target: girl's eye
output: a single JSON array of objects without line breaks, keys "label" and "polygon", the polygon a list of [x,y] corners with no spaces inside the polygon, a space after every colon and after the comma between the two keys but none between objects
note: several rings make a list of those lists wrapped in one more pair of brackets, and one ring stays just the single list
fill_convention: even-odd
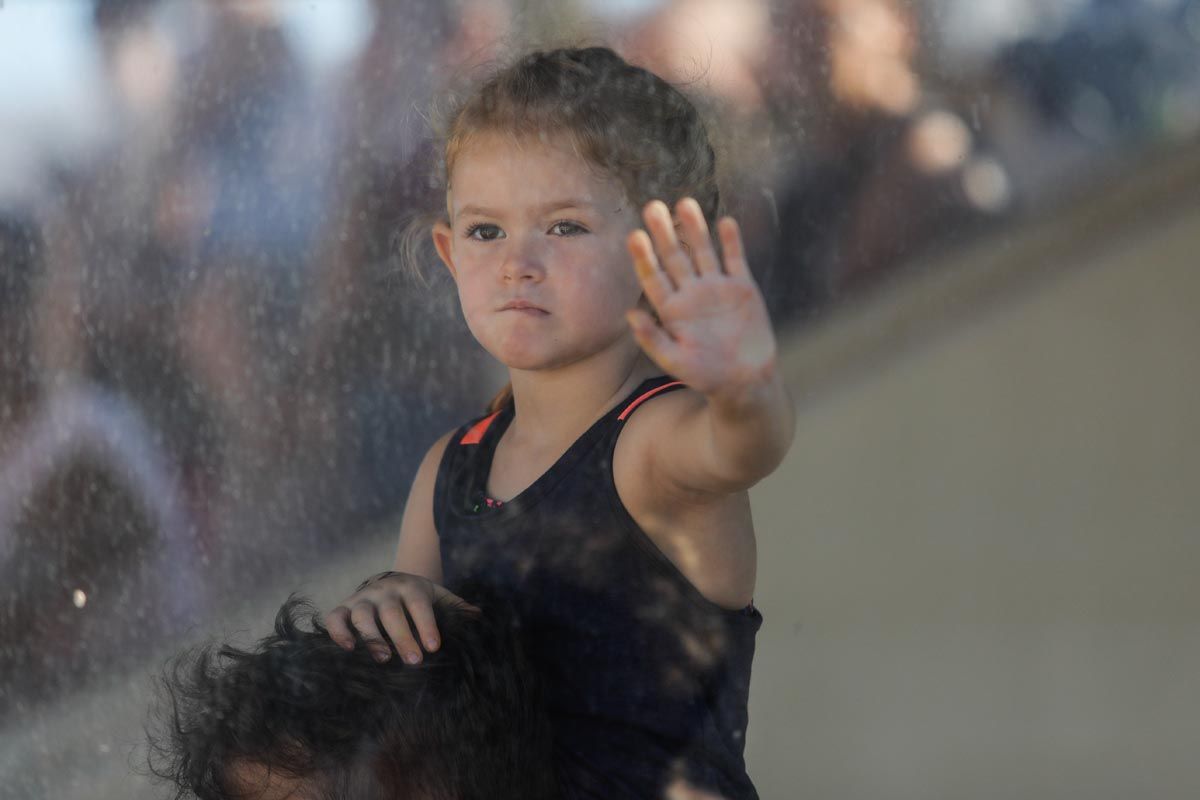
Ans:
[{"label": "girl's eye", "polygon": [[549,232],[554,235],[563,236],[571,236],[589,232],[587,229],[577,223],[567,220],[560,220],[551,227]]},{"label": "girl's eye", "polygon": [[478,223],[469,227],[465,233],[466,237],[482,241],[491,241],[503,237],[503,232],[497,225],[486,223]]}]

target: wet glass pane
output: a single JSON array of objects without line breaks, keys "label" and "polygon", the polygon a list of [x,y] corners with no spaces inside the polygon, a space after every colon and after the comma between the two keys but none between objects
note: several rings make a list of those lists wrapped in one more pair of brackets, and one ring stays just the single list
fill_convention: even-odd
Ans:
[{"label": "wet glass pane", "polygon": [[[1200,3],[1193,0],[570,0],[0,0],[0,782],[12,798],[168,796],[139,772],[152,678],[167,657],[208,636],[250,643],[269,632],[277,609],[295,591],[327,610],[392,561],[406,498],[423,456],[438,437],[481,415],[509,375],[475,340],[428,233],[447,205],[438,127],[450,98],[533,46],[602,44],[682,88],[699,108],[715,143],[722,210],[740,221],[748,263],[774,324],[785,379],[802,412],[797,447],[829,476],[844,464],[807,448],[805,409],[840,402],[834,389],[888,369],[904,341],[948,318],[984,319],[1000,296],[1038,297],[1038,278],[1087,261],[1195,206],[1200,114]],[[988,769],[929,779],[912,751],[870,738],[872,711],[894,698],[820,706],[863,725],[772,713],[793,669],[813,689],[843,666],[872,660],[871,624],[809,639],[804,628],[838,592],[794,593],[795,565],[831,557],[826,574],[856,574],[850,556],[809,530],[854,518],[806,515],[814,485],[801,483],[794,459],[751,495],[761,549],[754,603],[764,612],[748,730],[729,730],[763,795],[927,796],[951,791],[978,797]],[[819,741],[825,728],[838,734],[848,766],[801,774],[782,743]],[[857,453],[933,446],[904,439],[906,407],[893,405],[867,414],[892,426],[863,430]],[[938,514],[891,508],[848,467],[841,489],[884,519],[911,512],[915,529]],[[1045,756],[1069,775],[1107,750],[1082,735]],[[1056,736],[1094,715],[1098,729],[1121,715],[1078,696]],[[691,588],[661,596],[656,611],[670,620],[690,614]],[[712,632],[697,623],[674,643],[701,662]],[[1200,787],[1185,763],[1170,761],[1171,787]],[[1195,342],[1191,316],[1177,318],[1164,340]],[[1038,762],[1038,746],[1008,752],[1005,770]],[[1171,498],[1163,518],[1195,520],[1197,506]],[[983,516],[1006,519],[986,486],[977,484]],[[960,546],[983,563],[993,555],[988,540]],[[1042,729],[1032,716],[1004,729],[1030,736]],[[1194,367],[1172,397],[1195,396]],[[792,639],[825,656],[796,660]],[[951,588],[933,606],[967,602]],[[1171,538],[1183,564],[1197,551]],[[1196,592],[1171,597],[1195,610]],[[1029,783],[1034,796],[1058,783]]]}]

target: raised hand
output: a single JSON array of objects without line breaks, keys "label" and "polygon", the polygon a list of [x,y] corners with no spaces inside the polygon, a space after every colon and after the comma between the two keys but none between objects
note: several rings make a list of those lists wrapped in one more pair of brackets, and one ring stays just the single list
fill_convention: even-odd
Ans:
[{"label": "raised hand", "polygon": [[776,343],[762,295],[749,271],[737,222],[728,216],[717,222],[722,254],[719,259],[701,209],[695,199],[685,198],[677,204],[678,236],[668,207],[662,201],[651,201],[642,212],[647,230],[635,230],[626,242],[644,292],[659,320],[639,308],[629,311],[626,316],[642,349],[663,369],[702,394],[735,396],[764,382],[773,373],[776,357]]}]

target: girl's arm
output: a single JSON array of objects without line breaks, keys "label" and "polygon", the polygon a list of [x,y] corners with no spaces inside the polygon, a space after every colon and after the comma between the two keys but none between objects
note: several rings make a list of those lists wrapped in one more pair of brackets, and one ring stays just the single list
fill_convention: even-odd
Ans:
[{"label": "girl's arm", "polygon": [[433,496],[437,473],[444,451],[454,431],[443,436],[428,450],[419,467],[411,488],[402,517],[397,553],[393,565],[393,570],[422,576],[435,583],[441,583],[442,573],[439,542],[433,515]]},{"label": "girl's arm", "polygon": [[727,395],[709,394],[700,407],[682,415],[660,462],[680,485],[700,491],[726,493],[749,488],[776,469],[785,455],[793,439],[795,417],[791,398],[777,373],[773,374],[760,385],[743,387],[741,393]]},{"label": "girl's arm", "polygon": [[474,608],[441,586],[442,572],[438,537],[433,517],[433,493],[441,457],[452,433],[448,433],[430,448],[418,469],[403,515],[399,544],[393,570],[370,578],[353,594],[326,615],[325,624],[332,639],[346,649],[354,649],[358,637],[367,646],[378,661],[390,660],[393,650],[411,665],[423,661],[423,651],[432,652],[440,647],[440,637],[433,611],[434,603],[447,596],[469,608]]},{"label": "girl's arm", "polygon": [[765,305],[746,263],[738,226],[731,218],[722,219],[718,226],[723,259],[718,257],[698,203],[687,197],[676,206],[680,235],[665,204],[655,201],[647,205],[643,216],[650,234],[638,230],[629,237],[629,248],[644,291],[658,319],[640,309],[629,311],[629,320],[639,344],[658,365],[697,392],[677,393],[674,402],[659,402],[660,413],[672,415],[669,424],[655,426],[654,466],[658,472],[681,487],[700,492],[725,494],[750,487],[777,467],[793,441],[795,417],[793,405],[776,367],[777,347]]}]

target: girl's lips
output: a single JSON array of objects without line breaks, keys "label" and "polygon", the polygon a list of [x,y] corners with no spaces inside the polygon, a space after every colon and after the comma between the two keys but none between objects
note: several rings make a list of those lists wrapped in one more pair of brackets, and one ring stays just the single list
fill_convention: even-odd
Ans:
[{"label": "girl's lips", "polygon": [[503,305],[500,310],[510,310],[543,315],[549,312],[527,301],[521,300],[513,300]]}]

